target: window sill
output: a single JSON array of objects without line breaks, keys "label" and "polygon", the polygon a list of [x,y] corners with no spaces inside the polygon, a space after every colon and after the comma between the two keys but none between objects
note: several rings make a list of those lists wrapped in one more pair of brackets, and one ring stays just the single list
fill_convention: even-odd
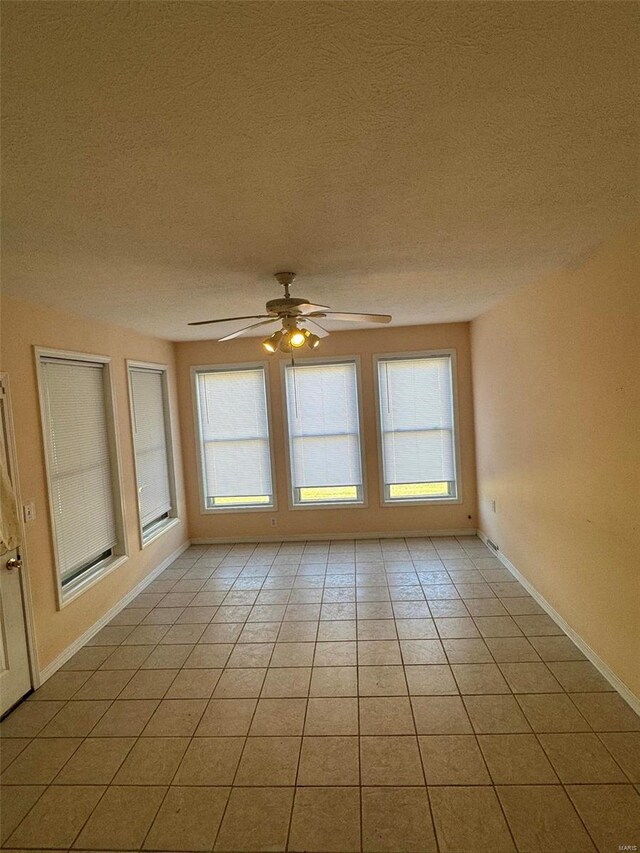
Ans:
[{"label": "window sill", "polygon": [[390,507],[397,506],[397,507],[422,505],[423,506],[429,505],[456,504],[463,504],[462,497],[432,497],[434,498],[398,499],[387,500],[382,499],[380,504],[384,507]]},{"label": "window sill", "polygon": [[128,560],[128,554],[123,555],[117,555],[105,564],[99,567],[94,571],[86,575],[79,578],[65,589],[59,587],[59,598],[58,609],[61,610],[93,586],[122,565]]},{"label": "window sill", "polygon": [[210,508],[201,507],[200,512],[201,515],[212,515],[224,513],[245,513],[268,512],[276,512],[276,504],[269,505],[259,504],[261,505],[245,506],[226,506]]},{"label": "window sill", "polygon": [[333,509],[348,508],[367,508],[368,505],[366,501],[337,501],[333,502],[323,502],[291,503],[289,509],[293,510]]},{"label": "window sill", "polygon": [[177,517],[171,517],[152,531],[145,537],[142,533],[141,535],[141,548],[144,550],[149,545],[159,538],[165,533],[180,523],[180,519]]}]

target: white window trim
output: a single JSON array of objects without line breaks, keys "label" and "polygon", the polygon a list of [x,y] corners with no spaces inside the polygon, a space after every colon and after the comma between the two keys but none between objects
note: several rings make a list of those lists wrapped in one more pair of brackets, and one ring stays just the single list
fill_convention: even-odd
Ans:
[{"label": "white window trim", "polygon": [[[108,356],[71,351],[34,347],[40,409],[41,428],[47,485],[48,505],[54,561],[54,569],[57,603],[57,609],[61,610],[128,560],[129,551],[122,483],[123,483],[117,421],[117,416],[113,383],[112,358]],[[113,465],[112,472],[113,480],[112,485],[115,520],[118,541],[115,554],[92,571],[79,577],[63,590],[59,568],[60,564],[55,526],[48,454],[46,407],[44,378],[42,372],[42,361],[48,358],[104,364],[105,375],[105,402],[109,448]]]},{"label": "white window trim", "polygon": [[329,364],[354,363],[356,368],[356,378],[359,434],[362,478],[362,499],[357,501],[336,501],[301,503],[295,502],[290,451],[290,442],[285,370],[291,363],[284,359],[280,363],[280,369],[283,421],[285,433],[285,453],[288,483],[288,509],[294,511],[304,511],[316,509],[338,509],[342,507],[353,509],[365,509],[369,507],[367,484],[365,442],[363,431],[363,418],[361,372],[361,360],[359,355],[347,355],[315,358],[304,358],[300,366]]},{"label": "white window trim", "polygon": [[[462,472],[461,467],[459,441],[459,425],[457,379],[457,351],[453,349],[436,349],[412,352],[388,353],[378,353],[373,356],[373,375],[378,451],[378,462],[380,493],[380,505],[387,508],[420,505],[463,504],[463,497]],[[450,356],[453,418],[453,433],[456,497],[445,497],[419,498],[403,500],[390,500],[386,498],[385,486],[381,412],[381,403],[379,383],[379,362],[393,360],[407,360],[419,358],[433,358]]]},{"label": "white window trim", "polygon": [[[240,513],[273,512],[277,511],[277,492],[275,459],[273,447],[273,435],[270,390],[270,379],[269,364],[266,360],[243,363],[195,365],[191,366],[191,380],[195,445],[198,473],[200,515],[204,515],[228,513]],[[205,505],[205,480],[203,458],[203,444],[200,425],[200,406],[198,390],[198,374],[204,372],[225,372],[257,369],[262,368],[264,372],[267,421],[269,434],[268,439],[271,470],[272,492],[272,503],[265,505],[217,507],[210,508]]]},{"label": "white window trim", "polygon": [[[136,502],[138,517],[138,525],[141,551],[165,533],[177,525],[180,521],[177,511],[176,485],[171,406],[168,383],[168,365],[149,362],[141,362],[127,359],[126,364],[128,385],[130,420],[136,492]],[[167,458],[171,507],[168,518],[157,525],[150,534],[145,537],[141,521],[140,506],[138,498],[140,486],[139,482],[135,451],[135,421],[133,401],[132,370],[145,370],[161,373],[161,378],[163,397],[163,407],[167,448]]]}]

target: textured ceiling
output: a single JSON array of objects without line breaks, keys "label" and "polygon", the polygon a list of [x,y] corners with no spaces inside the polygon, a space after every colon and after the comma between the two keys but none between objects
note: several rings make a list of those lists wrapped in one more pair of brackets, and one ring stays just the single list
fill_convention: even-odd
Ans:
[{"label": "textured ceiling", "polygon": [[[280,291],[270,274],[282,268],[298,271],[297,294],[342,310],[391,311],[396,325],[472,319],[510,290],[572,260],[627,223],[638,213],[638,5],[634,3],[536,2],[255,2],[5,2],[3,6],[4,289],[10,294],[177,340],[211,337],[210,329],[188,330],[188,320],[257,312]],[[214,327],[221,335],[235,326]]]}]

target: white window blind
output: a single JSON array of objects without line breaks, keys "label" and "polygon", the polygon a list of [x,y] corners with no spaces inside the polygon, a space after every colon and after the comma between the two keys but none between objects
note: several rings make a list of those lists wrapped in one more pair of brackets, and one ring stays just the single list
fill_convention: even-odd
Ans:
[{"label": "white window blind", "polygon": [[387,499],[424,499],[455,496],[455,459],[451,362],[450,356],[434,356],[396,359],[382,359],[378,361],[378,371],[384,481]]},{"label": "white window blind", "polygon": [[42,359],[41,372],[43,384],[45,435],[55,538],[62,586],[113,553],[117,540],[113,495],[112,475],[106,407],[105,366],[97,363]]},{"label": "white window blind", "polygon": [[293,495],[295,503],[362,502],[362,475],[356,366],[355,362],[285,366],[287,412],[289,433],[290,461]]},{"label": "white window blind", "polygon": [[204,489],[205,509],[273,504],[273,495],[265,375],[263,367],[242,369],[202,371],[197,373],[197,387],[203,485]]},{"label": "white window blind", "polygon": [[169,463],[166,406],[163,371],[146,368],[130,367],[131,398],[136,472],[137,476],[140,519],[143,535],[169,515],[172,509],[171,484]]}]

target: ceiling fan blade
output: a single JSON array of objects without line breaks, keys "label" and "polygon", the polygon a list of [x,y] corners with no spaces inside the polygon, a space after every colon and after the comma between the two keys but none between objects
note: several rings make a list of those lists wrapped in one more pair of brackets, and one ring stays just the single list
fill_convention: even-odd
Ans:
[{"label": "ceiling fan blade", "polygon": [[319,311],[329,311],[330,307],[310,303],[306,303],[299,306],[300,312],[304,315]]},{"label": "ceiling fan blade", "polygon": [[275,317],[268,320],[263,320],[258,323],[252,324],[218,339],[219,342],[230,340],[237,337],[241,335],[245,332],[251,329],[261,326],[267,325],[275,322],[279,322],[279,318]]},{"label": "ceiling fan blade", "polygon": [[305,316],[302,322],[305,324],[310,324],[318,330],[318,337],[325,337],[329,335],[329,332],[313,319],[309,316]]},{"label": "ceiling fan blade", "polygon": [[333,319],[354,322],[389,323],[392,319],[392,315],[382,314],[369,314],[349,312],[344,312],[322,311],[309,316],[325,317],[329,319]]},{"label": "ceiling fan blade", "polygon": [[218,323],[235,321],[239,320],[254,319],[259,319],[268,317],[271,315],[251,315],[247,316],[222,318],[212,320],[204,321],[197,321],[188,323],[188,325],[193,326],[212,324]]}]

